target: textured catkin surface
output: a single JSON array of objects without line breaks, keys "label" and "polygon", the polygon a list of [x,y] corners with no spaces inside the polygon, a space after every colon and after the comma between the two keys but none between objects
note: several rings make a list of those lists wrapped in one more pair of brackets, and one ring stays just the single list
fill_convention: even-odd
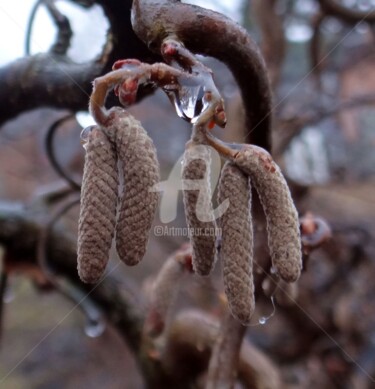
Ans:
[{"label": "textured catkin surface", "polygon": [[236,318],[245,325],[249,324],[255,306],[253,276],[253,233],[251,215],[251,191],[249,178],[236,166],[232,162],[227,162],[222,169],[218,195],[218,202],[221,203],[229,198],[229,207],[218,222],[222,232],[220,255],[223,262],[223,278],[225,291],[232,314]]},{"label": "textured catkin surface", "polygon": [[115,115],[109,125],[105,130],[115,144],[118,158],[122,166],[123,182],[123,192],[120,199],[120,205],[116,227],[116,246],[118,254],[121,260],[128,265],[133,266],[139,263],[145,253],[147,245],[149,232],[151,228],[159,200],[159,193],[151,190],[160,180],[159,164],[157,158],[156,149],[151,139],[138,121],[124,110],[117,109],[112,111]]},{"label": "textured catkin surface", "polygon": [[[212,206],[211,202],[212,198],[210,183],[210,151],[208,147],[190,142],[185,150],[182,173],[183,185],[183,200],[187,225],[190,231],[190,240],[193,251],[193,268],[195,273],[204,276],[208,275],[211,271],[215,262],[216,250],[216,239],[215,232],[216,224],[214,219]],[[197,187],[199,184],[199,189],[191,190]]]},{"label": "textured catkin surface", "polygon": [[266,151],[256,146],[248,146],[237,153],[234,163],[244,171],[249,176],[257,191],[265,213],[267,222],[268,240],[272,262],[279,276],[286,282],[294,282],[299,278],[302,267],[302,261],[301,242],[298,215],[295,207],[287,184],[279,168]]},{"label": "textured catkin surface", "polygon": [[81,280],[88,283],[94,283],[98,281],[104,272],[109,257],[109,253],[115,229],[117,197],[118,197],[118,183],[117,162],[114,148],[105,135],[99,127],[94,127],[89,136],[86,145],[86,151],[81,195],[81,199],[78,234],[78,270]]}]

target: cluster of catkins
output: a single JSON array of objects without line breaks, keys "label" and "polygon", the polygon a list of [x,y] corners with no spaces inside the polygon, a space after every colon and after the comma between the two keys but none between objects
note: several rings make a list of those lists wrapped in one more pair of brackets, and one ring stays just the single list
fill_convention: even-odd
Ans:
[{"label": "cluster of catkins", "polygon": [[[251,186],[257,191],[266,216],[269,246],[274,272],[284,281],[290,283],[298,280],[302,267],[300,234],[298,216],[285,180],[279,168],[265,150],[251,145],[245,145],[231,156],[222,169],[218,191],[218,204],[228,200],[229,206],[217,221],[211,204],[210,171],[210,149],[201,140],[187,143],[182,172],[183,182],[200,182],[199,187],[184,187],[183,195],[187,224],[191,232],[190,237],[192,249],[192,270],[199,275],[208,276],[213,268],[217,254],[217,236],[213,231],[221,230],[220,256],[223,263],[223,277],[225,291],[232,314],[243,324],[249,324],[255,307],[253,273],[253,231],[251,211]],[[159,195],[155,188],[160,179],[158,162],[154,144],[138,121],[123,109],[117,107],[111,109],[104,125],[97,125],[85,130],[86,152],[81,198],[78,241],[78,269],[81,279],[85,282],[96,283],[102,276],[108,261],[112,240],[115,234],[116,248],[120,259],[128,265],[136,265],[144,256],[150,230],[158,203]],[[155,285],[155,299],[159,290],[166,291],[159,284],[164,282],[160,275]],[[173,267],[164,274],[182,274],[180,268]],[[157,314],[163,318],[165,309]]]},{"label": "cluster of catkins", "polygon": [[[216,222],[221,231],[220,256],[222,260],[224,288],[232,315],[245,325],[249,325],[255,306],[253,274],[253,232],[251,212],[251,186],[256,189],[266,216],[269,248],[274,272],[284,281],[288,283],[294,282],[299,278],[302,267],[301,243],[298,216],[289,189],[280,169],[265,150],[253,145],[243,145],[242,149],[236,152],[225,164],[222,170],[218,190],[218,204],[229,199],[229,207]],[[207,185],[200,187],[200,192],[188,190],[184,191],[184,203],[188,227],[194,231],[203,231],[207,228],[214,230],[216,226],[214,215],[210,218],[197,216],[197,210],[206,205],[206,213],[213,212],[210,205],[211,197],[209,178],[210,147],[204,147],[198,143],[194,146],[190,141],[186,150],[182,178],[200,180]],[[216,251],[216,237],[211,234],[191,234],[190,238],[193,250],[192,265],[195,272],[202,275],[208,275],[213,268]]]},{"label": "cluster of catkins", "polygon": [[96,125],[85,130],[85,147],[86,151],[81,196],[81,202],[78,233],[78,273],[83,282],[96,283],[103,274],[108,261],[112,240],[115,233],[116,247],[120,259],[126,264],[132,266],[138,264],[145,254],[148,238],[148,234],[152,224],[159,200],[159,193],[151,189],[160,181],[159,166],[155,147],[151,139],[138,121],[123,109],[116,107],[109,112],[109,117],[105,125]]}]

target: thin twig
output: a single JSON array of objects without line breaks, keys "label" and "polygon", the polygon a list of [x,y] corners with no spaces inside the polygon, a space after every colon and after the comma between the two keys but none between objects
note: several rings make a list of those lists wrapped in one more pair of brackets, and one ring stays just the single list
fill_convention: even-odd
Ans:
[{"label": "thin twig", "polygon": [[5,294],[7,290],[8,280],[8,275],[4,269],[1,271],[0,278],[0,343],[2,340],[3,333],[4,313],[4,306]]},{"label": "thin twig", "polygon": [[336,0],[318,0],[320,6],[325,13],[336,18],[340,19],[346,23],[355,24],[363,21],[369,23],[375,23],[375,10],[364,10],[354,9],[346,6],[342,4]]},{"label": "thin twig", "polygon": [[72,189],[80,191],[81,185],[68,175],[57,160],[54,149],[54,139],[57,131],[63,123],[74,118],[74,114],[69,114],[54,122],[49,128],[46,135],[45,139],[45,143],[46,153],[48,159],[56,173],[62,177],[69,185]]},{"label": "thin twig", "polygon": [[208,376],[205,389],[232,389],[236,381],[238,372],[238,367],[241,345],[246,332],[246,327],[241,324],[228,312],[226,316],[222,321],[219,333],[215,342],[212,352],[208,370]]}]

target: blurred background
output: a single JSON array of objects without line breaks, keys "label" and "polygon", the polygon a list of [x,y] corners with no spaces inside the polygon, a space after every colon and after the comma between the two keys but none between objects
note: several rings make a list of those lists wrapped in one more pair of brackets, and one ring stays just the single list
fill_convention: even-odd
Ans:
[{"label": "blurred background", "polygon": [[[269,69],[274,93],[274,156],[287,175],[300,215],[310,212],[325,219],[332,228],[332,239],[312,253],[293,300],[273,303],[266,297],[258,301],[256,317],[273,315],[263,326],[255,321],[246,336],[279,366],[286,388],[375,388],[375,282],[375,108],[375,27],[367,19],[351,22],[341,16],[325,13],[317,0],[233,1],[198,1],[193,3],[218,11],[234,19],[248,30],[261,47]],[[97,320],[90,320],[59,293],[40,291],[29,277],[12,276],[5,292],[0,351],[0,387],[15,389],[32,388],[142,388],[142,382],[131,352],[94,306]],[[70,112],[54,109],[38,109],[21,115],[0,127],[0,200],[35,204],[43,193],[64,183],[52,168],[46,156],[45,137],[50,126]],[[190,137],[190,126],[179,118],[165,95],[159,91],[129,109],[143,124],[157,146],[163,179],[167,179],[171,169],[184,152],[185,144]],[[98,55],[105,40],[108,23],[100,7],[83,8],[68,1],[57,1],[57,6],[70,20],[74,33],[69,56],[80,64]],[[24,55],[28,20],[35,2],[31,0],[0,3],[0,67]],[[171,236],[156,237],[151,233],[148,254],[137,268],[118,267],[115,272],[121,289],[123,277],[136,289],[145,289],[165,259],[188,238]],[[79,140],[80,130],[93,120],[83,112],[64,121],[54,139],[56,157],[65,170],[79,181],[82,175],[84,152]],[[242,142],[244,136],[242,107],[237,85],[225,66],[214,59],[203,59],[214,71],[214,78],[225,100],[228,116],[227,129],[215,129],[215,134],[224,140]],[[202,280],[193,276],[182,287],[176,310],[186,306],[200,307],[216,315],[220,310],[218,299],[222,289],[219,264],[212,278]],[[42,4],[36,12],[30,36],[30,53],[46,52],[54,40],[56,30]],[[375,0],[346,0],[336,2],[350,10],[375,13]],[[62,224],[76,234],[78,206],[64,216]],[[185,227],[185,221],[180,194],[177,218],[168,226]],[[119,262],[113,252],[112,264]]]}]

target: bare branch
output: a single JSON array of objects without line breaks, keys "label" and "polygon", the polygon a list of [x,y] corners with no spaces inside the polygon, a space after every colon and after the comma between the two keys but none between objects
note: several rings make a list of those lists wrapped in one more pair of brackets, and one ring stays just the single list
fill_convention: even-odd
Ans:
[{"label": "bare branch", "polygon": [[[219,334],[219,324],[218,320],[211,316],[200,311],[191,311],[184,311],[178,315],[172,324],[170,330],[167,335],[165,349],[163,355],[163,366],[169,371],[173,371],[176,376],[189,377],[193,383],[199,375],[205,372],[209,363],[210,356],[216,340]],[[246,388],[256,389],[269,388],[283,388],[279,372],[270,360],[259,350],[252,345],[245,339],[240,350],[238,375],[238,379],[243,383]],[[237,336],[237,339],[242,338]]]},{"label": "bare branch", "polygon": [[[277,127],[277,133],[281,135],[280,139],[276,142],[275,153],[277,156],[282,154],[286,149],[294,137],[301,133],[302,130],[308,126],[315,125],[326,119],[339,113],[344,110],[353,109],[365,106],[369,106],[375,104],[375,94],[369,94],[367,95],[359,96],[350,100],[345,101],[333,107],[329,106],[325,109],[315,109],[304,114],[289,116],[291,117],[280,118]],[[302,112],[305,110],[301,109],[299,110]]]},{"label": "bare branch", "polygon": [[[102,6],[110,24],[110,32],[103,52],[98,59],[82,64],[75,63],[64,55],[57,55],[52,53],[40,54],[16,60],[0,69],[0,104],[2,108],[0,115],[0,125],[12,118],[25,111],[40,107],[50,107],[66,109],[73,111],[86,110],[92,87],[91,83],[93,79],[109,71],[113,63],[120,58],[138,58],[146,62],[152,62],[160,58],[151,53],[133,32],[130,21],[131,0],[97,0],[96,4]],[[151,92],[150,88],[142,94]],[[77,4],[83,2],[77,0]]]},{"label": "bare branch", "polygon": [[375,10],[366,11],[354,9],[350,9],[349,7],[342,5],[339,1],[335,0],[318,0],[321,8],[327,15],[333,16],[338,18],[349,24],[356,24],[363,21],[370,23],[375,23]]},{"label": "bare branch", "polygon": [[269,150],[270,146],[271,112],[271,96],[269,83],[264,62],[257,46],[248,34],[246,30],[230,19],[218,13],[199,7],[174,1],[155,1],[135,0],[133,6],[133,26],[136,33],[150,48],[159,53],[163,42],[167,37],[176,38],[185,44],[193,53],[211,56],[218,59],[226,64],[232,72],[240,88],[246,112],[246,142],[258,145]]},{"label": "bare branch", "polygon": [[225,389],[232,389],[236,380],[238,368],[239,356],[242,342],[246,332],[246,327],[239,323],[229,312],[223,320],[215,344],[213,348],[208,371],[208,376],[206,385],[206,389],[214,389],[218,388]]},{"label": "bare branch", "polygon": [[261,49],[267,65],[271,84],[274,90],[279,81],[281,70],[285,55],[286,48],[286,44],[283,25],[281,17],[277,14],[276,9],[277,0],[254,0],[252,6],[254,14],[254,20],[259,26],[262,36]]}]

